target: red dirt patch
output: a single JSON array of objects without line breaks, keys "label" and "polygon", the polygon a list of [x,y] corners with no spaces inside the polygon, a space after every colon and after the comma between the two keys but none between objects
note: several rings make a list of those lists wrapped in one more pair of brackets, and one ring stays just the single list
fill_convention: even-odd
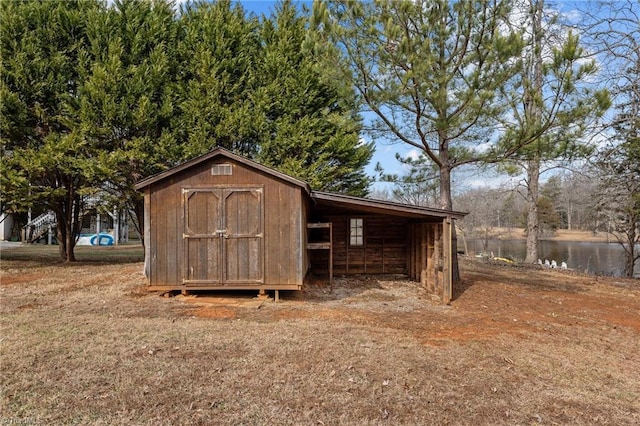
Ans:
[{"label": "red dirt patch", "polygon": [[43,274],[35,273],[22,273],[16,274],[2,273],[0,276],[0,286],[7,286],[21,284],[26,284],[43,278]]},{"label": "red dirt patch", "polygon": [[236,317],[236,312],[230,308],[222,307],[212,307],[204,306],[196,309],[190,313],[197,317],[201,318],[218,319],[232,319]]}]

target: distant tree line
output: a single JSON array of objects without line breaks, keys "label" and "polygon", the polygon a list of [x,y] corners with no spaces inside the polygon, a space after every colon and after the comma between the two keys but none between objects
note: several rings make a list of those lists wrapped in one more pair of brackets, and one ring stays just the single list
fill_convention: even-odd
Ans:
[{"label": "distant tree line", "polygon": [[242,6],[229,0],[191,2],[177,9],[170,0],[116,0],[113,4],[94,0],[0,1],[0,99],[1,202],[3,211],[19,212],[37,204],[55,213],[61,259],[74,261],[74,248],[88,200],[97,196],[115,206],[131,210],[138,230],[143,229],[143,197],[133,189],[136,181],[221,146],[310,183],[314,189],[366,196],[371,181],[363,170],[373,154],[373,145],[360,142],[361,119],[357,108],[357,100],[350,86],[333,75],[330,63],[314,55],[307,16],[286,0],[276,5],[272,15],[259,17],[247,13]]},{"label": "distant tree line", "polygon": [[[541,184],[540,193],[537,204],[539,209],[541,237],[551,236],[559,229],[576,229],[596,232],[604,230],[594,200],[598,191],[597,181],[581,172],[566,171],[551,177]],[[455,198],[458,206],[469,213],[464,219],[463,224],[467,231],[477,236],[483,236],[486,229],[497,228],[526,228],[527,218],[527,209],[523,186],[516,184],[498,188],[481,187],[471,189],[457,194]]]}]

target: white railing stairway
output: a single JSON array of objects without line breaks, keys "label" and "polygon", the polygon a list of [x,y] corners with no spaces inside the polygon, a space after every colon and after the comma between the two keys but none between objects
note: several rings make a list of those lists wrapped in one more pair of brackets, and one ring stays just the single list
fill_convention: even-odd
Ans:
[{"label": "white railing stairway", "polygon": [[29,243],[35,242],[48,233],[51,228],[55,227],[56,223],[56,217],[54,213],[50,211],[48,211],[31,220],[28,224],[24,226],[25,236],[25,241]]}]

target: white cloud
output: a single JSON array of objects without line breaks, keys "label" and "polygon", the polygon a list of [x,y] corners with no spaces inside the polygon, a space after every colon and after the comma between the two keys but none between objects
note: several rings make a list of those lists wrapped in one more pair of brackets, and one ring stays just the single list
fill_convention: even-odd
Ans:
[{"label": "white cloud", "polygon": [[577,23],[581,21],[583,14],[578,10],[573,9],[575,10],[564,11],[566,12],[561,12],[561,16],[562,16],[570,23]]},{"label": "white cloud", "polygon": [[416,149],[411,149],[403,156],[406,158],[410,158],[415,161],[416,160],[418,160],[422,152]]}]

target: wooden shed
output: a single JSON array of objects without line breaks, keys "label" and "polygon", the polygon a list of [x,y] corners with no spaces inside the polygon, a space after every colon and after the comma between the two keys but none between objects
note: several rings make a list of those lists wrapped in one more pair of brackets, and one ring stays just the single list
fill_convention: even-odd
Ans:
[{"label": "wooden shed", "polygon": [[451,299],[451,232],[454,219],[463,217],[461,213],[315,191],[306,183],[220,148],[138,183],[137,189],[144,190],[145,214],[145,270],[148,280],[148,289],[153,291],[237,289],[248,290],[300,290],[311,273],[325,275],[330,283],[334,274],[406,274],[440,296],[445,304]]}]

